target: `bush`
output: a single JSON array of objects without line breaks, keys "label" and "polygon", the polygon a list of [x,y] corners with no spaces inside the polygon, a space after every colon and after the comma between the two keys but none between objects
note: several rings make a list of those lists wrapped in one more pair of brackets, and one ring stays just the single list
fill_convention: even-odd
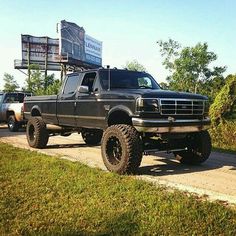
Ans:
[{"label": "bush", "polygon": [[226,83],[221,90],[217,95],[213,103],[210,108],[210,114],[212,125],[210,131],[212,142],[214,147],[219,148],[228,149],[236,151],[236,95],[236,75],[229,75],[226,79]]},{"label": "bush", "polygon": [[236,121],[227,121],[211,126],[213,127],[209,130],[212,140],[213,146],[217,148],[228,149],[235,151],[236,151]]},{"label": "bush", "polygon": [[224,121],[225,120],[231,120],[235,119],[236,107],[236,75],[229,75],[226,79],[226,83],[216,97],[213,104],[211,105],[210,110],[210,116],[214,126]]}]

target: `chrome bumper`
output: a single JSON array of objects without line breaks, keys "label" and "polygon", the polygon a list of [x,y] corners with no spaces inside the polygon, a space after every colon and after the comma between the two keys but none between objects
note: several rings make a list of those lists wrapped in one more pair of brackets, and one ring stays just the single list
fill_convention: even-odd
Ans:
[{"label": "chrome bumper", "polygon": [[200,120],[199,119],[183,120],[185,119],[172,120],[164,119],[166,120],[157,119],[159,120],[153,119],[132,118],[132,122],[134,127],[140,132],[157,133],[182,133],[193,132],[197,132],[208,129],[210,126],[210,119],[208,118]]}]

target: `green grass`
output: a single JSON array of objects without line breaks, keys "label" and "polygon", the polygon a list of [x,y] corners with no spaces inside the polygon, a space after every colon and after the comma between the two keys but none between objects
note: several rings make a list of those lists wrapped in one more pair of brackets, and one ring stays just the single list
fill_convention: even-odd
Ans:
[{"label": "green grass", "polygon": [[112,234],[119,235],[206,235],[236,235],[236,210],[224,206],[219,203],[213,203],[176,191],[169,191],[162,187],[157,187],[149,183],[135,179],[131,176],[120,176],[95,169],[76,163],[13,147],[0,142],[0,235],[93,235],[97,234],[104,235]]}]

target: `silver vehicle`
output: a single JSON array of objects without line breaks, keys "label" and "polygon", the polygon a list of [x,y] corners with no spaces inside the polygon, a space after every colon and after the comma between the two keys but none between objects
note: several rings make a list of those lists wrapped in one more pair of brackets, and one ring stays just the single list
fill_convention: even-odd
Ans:
[{"label": "silver vehicle", "polygon": [[21,126],[26,123],[26,121],[23,116],[23,101],[25,96],[31,96],[31,94],[30,93],[18,92],[10,92],[8,93],[0,92],[0,122],[8,123],[8,127],[11,132],[15,132],[18,131]]}]

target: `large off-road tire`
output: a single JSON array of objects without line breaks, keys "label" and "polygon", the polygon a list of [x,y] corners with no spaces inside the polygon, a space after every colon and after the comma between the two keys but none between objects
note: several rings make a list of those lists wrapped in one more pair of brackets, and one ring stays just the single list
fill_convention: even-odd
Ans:
[{"label": "large off-road tire", "polygon": [[81,132],[82,137],[85,143],[89,145],[96,145],[100,144],[102,138],[103,132],[102,130],[90,129],[83,129]]},{"label": "large off-road tire", "polygon": [[19,130],[20,126],[20,125],[17,121],[14,115],[10,115],[12,116],[9,116],[8,121],[8,127],[9,131],[13,132],[17,132]]},{"label": "large off-road tire", "polygon": [[188,136],[185,141],[187,144],[187,149],[189,150],[177,152],[175,154],[176,157],[181,163],[186,164],[196,165],[204,162],[209,158],[211,151],[212,146],[211,143],[211,139],[209,134],[208,131],[203,131],[198,133],[194,133]]},{"label": "large off-road tire", "polygon": [[37,148],[45,148],[48,142],[49,136],[48,132],[46,128],[46,124],[44,122],[41,117],[33,117],[28,120],[28,121],[26,129],[27,140],[30,147]]},{"label": "large off-road tire", "polygon": [[128,125],[118,124],[120,125],[115,125],[108,127],[105,131],[103,135],[101,148],[103,161],[106,167],[109,171],[118,173],[119,174],[128,174],[135,173],[140,165],[142,160],[143,151],[142,150],[142,142],[138,133],[132,126]]}]

